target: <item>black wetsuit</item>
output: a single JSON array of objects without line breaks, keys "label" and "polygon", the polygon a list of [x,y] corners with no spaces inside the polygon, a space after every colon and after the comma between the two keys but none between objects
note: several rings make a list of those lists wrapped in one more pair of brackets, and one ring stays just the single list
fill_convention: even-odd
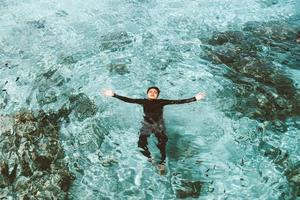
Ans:
[{"label": "black wetsuit", "polygon": [[164,163],[166,156],[166,145],[168,138],[166,134],[165,127],[163,119],[163,108],[165,105],[176,104],[181,104],[196,101],[196,98],[194,97],[186,99],[177,100],[157,99],[153,100],[147,99],[133,99],[115,94],[112,96],[126,102],[139,104],[143,106],[144,116],[144,120],[142,123],[143,125],[140,130],[140,134],[138,143],[138,147],[142,148],[141,152],[147,157],[151,159],[151,155],[149,151],[147,146],[148,144],[147,139],[151,133],[154,133],[158,141],[157,147],[159,148],[161,155],[161,159],[160,164]]}]

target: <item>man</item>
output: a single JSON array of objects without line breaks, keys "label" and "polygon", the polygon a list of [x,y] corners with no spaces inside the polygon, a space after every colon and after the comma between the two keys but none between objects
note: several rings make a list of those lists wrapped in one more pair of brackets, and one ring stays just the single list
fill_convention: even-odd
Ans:
[{"label": "man", "polygon": [[158,141],[157,147],[160,149],[161,159],[159,163],[158,168],[161,174],[164,172],[166,155],[166,145],[168,138],[166,134],[165,127],[163,119],[163,107],[166,105],[176,104],[180,104],[192,102],[203,99],[205,95],[204,93],[199,93],[194,97],[185,99],[177,100],[158,99],[160,91],[158,87],[152,86],[147,89],[147,99],[134,99],[123,96],[118,95],[111,90],[105,90],[103,95],[115,97],[125,102],[131,103],[135,103],[143,106],[144,116],[144,120],[142,123],[143,125],[140,130],[140,134],[138,143],[138,147],[140,148],[143,155],[147,157],[150,162],[153,161],[150,153],[147,146],[148,145],[147,138],[153,133],[154,133]]}]

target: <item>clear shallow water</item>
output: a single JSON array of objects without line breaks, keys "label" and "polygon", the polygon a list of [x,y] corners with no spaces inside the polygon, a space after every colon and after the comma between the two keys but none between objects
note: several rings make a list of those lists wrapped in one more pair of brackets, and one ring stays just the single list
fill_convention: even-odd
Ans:
[{"label": "clear shallow water", "polygon": [[[288,182],[282,171],[269,157],[265,156],[259,146],[260,138],[264,139],[274,146],[288,151],[290,160],[295,162],[299,160],[300,150],[298,146],[300,138],[298,128],[293,123],[289,124],[287,131],[280,134],[270,131],[263,134],[256,130],[262,124],[256,120],[245,117],[237,119],[222,112],[236,101],[232,94],[226,94],[226,89],[235,87],[232,82],[223,77],[227,69],[212,64],[199,56],[205,45],[199,38],[208,37],[215,31],[238,30],[247,21],[259,21],[284,20],[296,14],[297,1],[192,1],[188,3],[184,1],[89,1],[84,2],[62,1],[45,2],[41,1],[0,1],[0,52],[1,64],[0,85],[7,90],[7,94],[1,94],[7,102],[1,113],[9,114],[23,107],[32,109],[57,110],[66,103],[70,95],[82,92],[95,102],[98,108],[97,115],[81,121],[71,114],[69,123],[65,123],[61,130],[61,140],[70,169],[77,177],[70,191],[70,198],[77,199],[176,199],[176,191],[182,186],[182,180],[193,181],[200,181],[202,185],[200,199],[279,199],[282,193],[289,189]],[[126,104],[115,99],[100,96],[100,88],[112,88],[119,94],[137,98],[145,96],[145,88],[154,84],[161,88],[161,98],[183,98],[193,96],[199,91],[204,91],[208,94],[205,101],[183,105],[166,107],[164,115],[169,136],[168,153],[168,171],[166,176],[160,176],[138,151],[137,146],[138,132],[142,115],[142,109],[136,105]],[[57,70],[51,78],[47,79],[40,75],[51,70]],[[151,137],[150,148],[157,154],[155,139]],[[291,69],[284,69],[292,74]],[[296,77],[290,76],[297,81]]]}]

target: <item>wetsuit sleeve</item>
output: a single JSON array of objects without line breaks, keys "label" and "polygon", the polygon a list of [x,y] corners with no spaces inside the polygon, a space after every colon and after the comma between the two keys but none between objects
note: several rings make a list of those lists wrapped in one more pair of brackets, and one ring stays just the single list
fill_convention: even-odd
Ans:
[{"label": "wetsuit sleeve", "polygon": [[130,103],[142,104],[144,103],[144,99],[134,99],[123,96],[117,95],[115,92],[113,96],[113,97],[117,98],[125,102]]},{"label": "wetsuit sleeve", "polygon": [[163,105],[177,104],[181,104],[188,103],[196,101],[196,98],[194,97],[190,98],[177,100],[171,100],[163,99],[161,100]]}]

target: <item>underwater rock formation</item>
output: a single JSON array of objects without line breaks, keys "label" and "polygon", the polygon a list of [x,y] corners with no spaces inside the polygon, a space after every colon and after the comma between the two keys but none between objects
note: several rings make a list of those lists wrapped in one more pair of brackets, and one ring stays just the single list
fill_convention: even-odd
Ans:
[{"label": "underwater rock formation", "polygon": [[[30,104],[34,96],[42,109],[45,105],[61,102],[54,107],[61,107],[57,111],[45,110],[34,111],[23,109],[13,114],[4,116],[0,116],[0,133],[1,137],[0,146],[0,185],[1,191],[0,198],[35,199],[68,199],[68,189],[76,177],[71,173],[68,165],[65,161],[64,151],[61,145],[60,134],[60,129],[62,122],[69,122],[69,116],[73,115],[80,121],[93,116],[97,113],[97,106],[85,93],[71,94],[71,89],[64,90],[68,80],[62,76],[55,69],[39,75],[36,80],[36,85],[27,99],[27,103]],[[10,101],[4,90],[1,94],[1,106],[5,107]]]},{"label": "underwater rock formation", "polygon": [[292,198],[300,196],[300,162],[298,163],[297,163],[292,166],[285,171],[285,174],[290,184],[292,189],[294,189],[290,192],[292,193]]},{"label": "underwater rock formation", "polygon": [[[265,120],[272,121],[278,119],[282,121],[289,117],[300,116],[300,92],[295,86],[293,81],[285,73],[279,65],[295,68],[294,64],[291,67],[288,61],[292,60],[291,64],[300,61],[300,56],[299,52],[300,48],[296,42],[297,30],[288,26],[280,25],[273,22],[265,23],[249,22],[244,25],[243,31],[231,31],[216,33],[206,41],[211,46],[207,46],[204,58],[211,61],[216,64],[222,64],[228,66],[228,72],[224,75],[234,83],[236,87],[232,89],[235,94],[237,99],[233,109],[248,117],[264,121]],[[290,52],[290,50],[295,51],[295,53]]]},{"label": "underwater rock formation", "polygon": [[127,32],[123,31],[119,31],[119,32],[110,33],[106,35],[101,36],[100,41],[101,39],[100,46],[100,50],[104,51],[108,50],[113,52],[123,50],[125,49],[125,47],[132,43],[134,40]]},{"label": "underwater rock formation", "polygon": [[0,119],[1,128],[0,132],[2,140],[0,142],[1,153],[0,156],[0,183],[1,191],[0,198],[33,199],[66,199],[68,195],[68,190],[75,177],[70,172],[67,165],[64,161],[64,153],[60,143],[59,136],[60,122],[69,116],[69,112],[67,109],[62,108],[58,112],[46,113],[44,111],[34,112],[27,110],[22,110],[16,113],[12,116],[1,116]]},{"label": "underwater rock formation", "polygon": [[114,73],[121,75],[124,75],[129,73],[128,64],[129,66],[132,62],[130,58],[125,58],[127,59],[121,58],[123,59],[116,59],[112,60],[110,64],[109,64],[107,68],[108,68],[109,72],[113,74]]},{"label": "underwater rock formation", "polygon": [[95,115],[97,111],[97,107],[94,102],[89,99],[87,95],[83,93],[78,93],[80,94],[70,96],[69,98],[70,102],[70,107],[74,112],[74,114],[79,121],[81,121],[87,118]]},{"label": "underwater rock formation", "polygon": [[176,197],[179,198],[187,198],[191,197],[194,198],[198,198],[200,196],[200,192],[202,187],[202,183],[199,181],[194,181],[182,180],[181,183],[181,189],[177,189],[176,192]]},{"label": "underwater rock formation", "polygon": [[282,193],[282,198],[289,199],[294,199],[300,196],[299,166],[291,161],[288,152],[263,140],[262,136],[267,129],[279,133],[285,133],[287,130],[286,119],[294,119],[295,124],[300,115],[300,92],[293,80],[284,72],[284,67],[288,67],[292,69],[300,69],[297,64],[300,60],[300,47],[296,41],[298,33],[298,28],[282,22],[270,22],[266,23],[252,22],[246,23],[241,31],[234,31],[218,32],[214,34],[208,39],[202,39],[208,44],[205,48],[205,52],[201,56],[213,63],[227,68],[227,72],[223,75],[233,82],[234,87],[225,89],[235,94],[236,101],[229,110],[224,111],[230,115],[235,112],[237,117],[248,117],[262,122],[263,127],[258,127],[258,131],[262,131],[257,136],[260,142],[257,145],[258,150],[265,156],[269,158],[286,176],[290,187],[288,193]]}]

